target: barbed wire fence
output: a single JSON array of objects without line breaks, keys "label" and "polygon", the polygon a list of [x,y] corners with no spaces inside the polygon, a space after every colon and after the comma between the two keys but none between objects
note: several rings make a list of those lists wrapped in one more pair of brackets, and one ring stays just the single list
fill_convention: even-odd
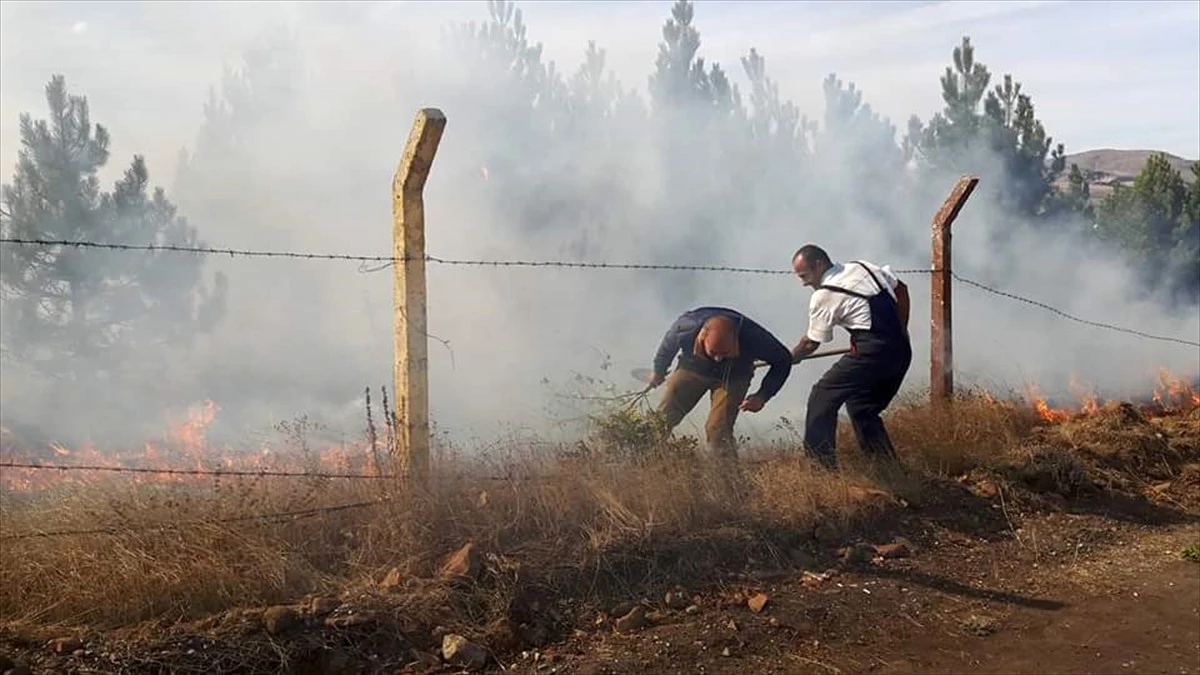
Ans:
[{"label": "barbed wire fence", "polygon": [[[382,263],[380,267],[370,268],[360,267],[360,271],[375,271],[412,259],[390,255],[370,255],[222,248],[157,244],[132,244],[44,239],[6,238],[0,238],[0,244],[47,247],[55,246],[123,251],[168,252],[253,258],[277,258],[311,260],[348,261],[365,263]],[[596,262],[592,261],[456,259],[427,255],[422,258],[427,263],[452,266],[554,268],[573,269],[718,272],[723,273],[792,276],[793,271],[769,268],[713,265]],[[1200,340],[1152,334],[1114,324],[1084,319],[1037,300],[990,286],[950,271],[955,281],[997,296],[1039,308],[1076,323],[1123,333],[1146,339],[1169,342],[1200,348]],[[897,274],[931,274],[941,270],[923,268],[892,270]]]},{"label": "barbed wire fence", "polygon": [[[411,259],[392,255],[364,255],[344,253],[263,250],[158,244],[132,244],[79,240],[2,237],[0,244],[30,247],[66,247],[133,252],[164,252],[237,258],[266,258],[357,262],[361,273],[375,272]],[[372,481],[396,479],[390,474],[258,470],[153,468],[99,465],[65,465],[34,462],[0,461],[0,468],[35,471],[94,472],[171,476],[213,477],[339,479]],[[792,276],[792,270],[721,265],[599,262],[593,261],[460,259],[426,255],[421,258],[427,263],[450,266],[652,271],[682,271],[777,276]],[[951,271],[950,275],[954,281],[990,294],[1037,308],[1078,324],[1126,334],[1140,338],[1200,348],[1200,341],[1173,336],[1153,334],[1114,324],[1078,317],[1041,301],[987,285]],[[176,529],[188,526],[253,521],[279,521],[375,507],[390,500],[384,498],[289,511],[243,515],[232,517],[137,526],[138,530]],[[107,526],[81,529],[22,532],[0,536],[0,542],[36,538],[116,534],[130,528]],[[912,268],[892,270],[897,274],[933,274],[941,270]],[[494,480],[511,480],[519,476],[472,476]],[[429,336],[444,343],[443,339]]]}]

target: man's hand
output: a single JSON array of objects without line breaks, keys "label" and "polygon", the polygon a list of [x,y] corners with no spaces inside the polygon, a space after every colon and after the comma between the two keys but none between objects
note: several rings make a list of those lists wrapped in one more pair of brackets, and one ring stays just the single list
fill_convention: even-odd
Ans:
[{"label": "man's hand", "polygon": [[665,380],[665,375],[656,372],[652,372],[650,379],[648,383],[649,389],[653,389],[657,387],[662,384]]},{"label": "man's hand", "polygon": [[740,410],[748,412],[758,412],[762,410],[766,402],[761,397],[752,395],[744,399],[740,405]]},{"label": "man's hand", "polygon": [[816,351],[819,347],[821,343],[810,340],[805,335],[796,346],[791,351],[793,364],[797,364]]}]

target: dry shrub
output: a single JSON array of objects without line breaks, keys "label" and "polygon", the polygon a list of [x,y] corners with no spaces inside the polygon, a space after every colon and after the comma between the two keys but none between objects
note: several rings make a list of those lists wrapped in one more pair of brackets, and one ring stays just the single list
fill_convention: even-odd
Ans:
[{"label": "dry shrub", "polygon": [[1058,424],[1041,427],[1032,435],[1031,443],[1053,452],[1067,456],[1107,487],[1123,488],[1144,483],[1148,480],[1165,480],[1177,477],[1182,466],[1200,458],[1200,416],[1194,411],[1190,414],[1167,417],[1149,418],[1134,406],[1123,402],[1111,402],[1090,414],[1077,416]]},{"label": "dry shrub", "polygon": [[952,405],[929,405],[927,393],[911,394],[899,398],[885,415],[885,424],[905,463],[941,477],[961,475],[976,467],[988,465],[1002,457],[1009,448],[1022,441],[1040,421],[1035,412],[1025,405],[997,398],[979,390],[965,389],[956,393]]},{"label": "dry shrub", "polygon": [[[455,621],[481,626],[511,610],[515,598],[536,585],[560,594],[631,593],[672,582],[699,583],[709,571],[785,554],[807,543],[819,525],[835,537],[901,497],[915,503],[925,487],[923,469],[943,476],[995,460],[1034,424],[1033,413],[967,392],[948,410],[902,401],[886,420],[903,459],[916,472],[858,471],[854,442],[843,443],[848,460],[840,476],[820,472],[797,451],[730,465],[696,457],[694,439],[663,439],[651,421],[632,413],[593,427],[593,435],[569,449],[520,439],[470,455],[444,447],[435,457],[436,474],[422,488],[395,480],[262,478],[166,485],[132,485],[117,478],[55,498],[3,499],[3,536],[59,530],[112,528],[114,532],[0,541],[0,620],[107,627],[154,619],[198,617],[231,608],[293,601],[309,594],[378,594],[377,583],[394,567],[412,584],[388,597],[409,615],[442,612],[435,619],[448,627]],[[465,588],[434,581],[444,557],[469,541],[482,550],[488,574]],[[1085,485],[1075,467],[1060,455],[1034,455],[1032,463],[1064,485]],[[254,515],[308,510],[303,516],[261,519]]]},{"label": "dry shrub", "polygon": [[[650,460],[542,459],[537,474],[514,467],[507,477],[480,473],[477,467],[439,465],[440,471],[425,489],[403,488],[399,483],[335,480],[307,492],[289,478],[234,481],[227,477],[219,490],[206,485],[134,486],[111,480],[58,500],[4,506],[4,534],[112,528],[113,532],[8,540],[0,548],[0,614],[4,619],[108,627],[150,619],[199,617],[233,607],[285,602],[310,594],[369,588],[393,567],[410,579],[435,577],[444,557],[468,541],[497,556],[490,564],[497,570],[522,569],[522,580],[539,579],[572,593],[586,580],[618,587],[662,575],[688,575],[717,559],[736,559],[754,546],[771,547],[770,537],[810,531],[819,518],[848,520],[857,498],[848,480],[815,473],[803,459],[779,460],[739,468],[662,455]],[[481,621],[503,611],[518,585],[515,575],[497,574],[469,613]],[[356,502],[379,502],[372,506],[273,520],[248,519],[250,515],[311,509]]]}]

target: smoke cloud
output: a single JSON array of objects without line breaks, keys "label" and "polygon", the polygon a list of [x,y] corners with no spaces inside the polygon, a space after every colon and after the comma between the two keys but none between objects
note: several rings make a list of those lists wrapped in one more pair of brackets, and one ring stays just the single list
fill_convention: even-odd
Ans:
[{"label": "smoke cloud", "polygon": [[[928,270],[931,217],[959,175],[918,176],[905,168],[900,143],[906,119],[881,120],[861,110],[851,124],[833,125],[819,96],[799,98],[800,112],[817,125],[791,134],[775,129],[776,120],[756,138],[746,128],[717,124],[711,110],[685,106],[663,115],[650,107],[646,77],[669,7],[644,29],[648,39],[623,47],[628,36],[570,34],[576,61],[555,63],[572,107],[532,98],[512,77],[531,64],[484,57],[448,21],[488,21],[484,5],[290,4],[283,16],[247,6],[197,5],[176,18],[215,36],[175,45],[160,58],[170,64],[194,45],[205,67],[177,73],[156,64],[166,48],[135,23],[124,29],[100,16],[80,16],[63,24],[63,34],[121,46],[113,60],[137,62],[121,75],[64,71],[69,89],[89,97],[94,121],[114,124],[110,169],[119,172],[134,152],[146,154],[152,181],[166,190],[211,247],[386,255],[391,249],[391,182],[417,108],[442,108],[449,121],[426,188],[427,249],[433,256],[454,259],[637,262],[787,268],[797,246],[817,242],[837,260],[866,259],[896,269]],[[625,391],[639,387],[628,370],[648,365],[664,329],[684,310],[701,305],[728,305],[751,315],[790,346],[804,333],[809,290],[789,275],[428,265],[431,411],[440,432],[466,442],[521,428],[547,437],[571,429],[560,424],[555,388],[568,385],[575,372],[610,380]],[[304,413],[349,436],[362,431],[364,388],[386,385],[391,396],[392,271],[344,261],[211,257],[204,268],[229,277],[229,311],[212,333],[144,372],[131,370],[119,388],[66,411],[47,396],[35,376],[6,363],[3,381],[4,416],[56,436],[128,443],[162,428],[164,417],[211,398],[222,408],[213,432],[242,442]],[[1167,306],[1138,288],[1133,271],[1112,253],[1081,246],[1077,228],[1040,228],[1012,219],[994,199],[996,183],[1004,179],[996,156],[961,158],[982,180],[954,226],[954,269],[965,278],[1047,303],[1076,316],[1194,340],[1200,334],[1200,310]],[[1145,394],[1162,366],[1191,377],[1200,369],[1197,349],[1078,324],[1019,302],[961,284],[954,285],[954,351],[959,380],[1018,389],[1035,380],[1044,393],[1063,391],[1073,376],[1109,395]],[[771,439],[780,416],[801,420],[809,387],[832,361],[806,362],[759,415],[739,418],[738,434]],[[925,272],[904,274],[914,297],[911,329],[916,353],[906,388],[928,386],[929,280]],[[780,101],[756,100],[740,63],[721,57],[721,66],[746,100],[770,108]],[[576,78],[589,39],[610,52],[603,67]],[[61,68],[40,59],[22,76],[43,82]],[[181,96],[168,90],[212,91],[180,116]],[[717,30],[703,3],[695,9],[702,41]],[[707,402],[701,403],[680,430],[701,434]],[[789,143],[814,146],[800,164],[791,160]],[[527,37],[531,46],[548,37],[531,21]],[[754,45],[752,32],[733,50],[743,57]],[[961,36],[947,33],[944,63]],[[6,130],[20,112],[5,102]],[[1071,129],[1048,130],[1069,145]],[[43,117],[43,102],[21,108]],[[771,78],[778,58],[764,53]],[[940,101],[915,111],[926,119]],[[1054,94],[1032,91],[1036,105]],[[943,64],[927,74],[934,84]]]}]

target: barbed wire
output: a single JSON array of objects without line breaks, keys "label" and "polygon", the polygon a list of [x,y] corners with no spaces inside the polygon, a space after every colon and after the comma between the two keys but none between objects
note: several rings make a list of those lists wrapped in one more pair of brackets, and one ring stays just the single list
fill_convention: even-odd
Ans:
[{"label": "barbed wire", "polygon": [[964,278],[951,271],[951,275],[955,280],[992,294],[1035,306],[1065,318],[1082,324],[1125,333],[1144,338],[1177,343],[1191,346],[1200,347],[1200,341],[1194,341],[1168,336],[1155,335],[1111,324],[1093,321],[1074,316],[1056,308],[1038,301],[994,288],[972,280]]},{"label": "barbed wire", "polygon": [[74,471],[193,476],[234,477],[276,477],[299,478],[393,480],[397,476],[374,474],[331,473],[319,472],[298,472],[267,470],[258,471],[217,469],[213,470],[108,466],[102,465],[64,465],[42,464],[28,462],[0,461],[0,468],[9,468],[39,470]]},{"label": "barbed wire", "polygon": [[191,519],[157,524],[110,526],[81,529],[24,532],[16,534],[0,536],[0,542],[36,538],[49,538],[90,535],[114,535],[124,533],[171,529],[210,524],[224,524],[257,520],[269,521],[290,518],[302,518],[376,506],[393,500],[387,498],[355,502],[337,505],[263,514],[249,514],[224,518],[208,519]]},{"label": "barbed wire", "polygon": [[[387,263],[381,267],[360,267],[360,271],[369,272],[378,271],[398,262],[416,260],[412,257],[258,250],[151,244],[137,245],[82,241],[11,238],[0,238],[0,243],[29,246],[65,246],[84,248],[130,251],[196,253],[211,255],[227,255],[231,257],[286,258],[294,259],[351,261],[363,263]],[[456,266],[605,269],[661,271],[701,271],[772,275],[793,275],[792,270],[714,265],[640,263],[617,263],[574,261],[456,259],[428,255],[422,256],[426,262]],[[896,273],[929,273],[928,269],[895,270]]]},{"label": "barbed wire", "polygon": [[[360,271],[377,271],[397,262],[416,259],[395,256],[339,254],[286,251],[276,251],[153,244],[138,245],[82,241],[14,238],[0,238],[0,243],[30,246],[61,246],[128,251],[164,251],[240,257],[255,257],[355,261],[360,262]],[[423,259],[427,262],[450,265],[466,266],[648,270],[700,271],[773,275],[793,275],[791,270],[727,266],[639,263],[615,263],[570,261],[449,259],[426,254]],[[1200,342],[1176,337],[1156,335],[1107,323],[1080,318],[1039,301],[995,288],[963,277],[951,270],[952,279],[996,295],[1034,306],[1081,324],[1115,331],[1143,338],[1200,347]],[[939,269],[895,269],[894,274],[931,274]],[[367,262],[386,263],[383,267],[366,268]]]}]

